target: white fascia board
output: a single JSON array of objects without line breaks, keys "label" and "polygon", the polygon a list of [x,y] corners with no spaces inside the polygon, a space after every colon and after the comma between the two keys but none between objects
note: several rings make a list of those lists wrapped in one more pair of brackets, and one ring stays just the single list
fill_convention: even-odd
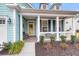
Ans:
[{"label": "white fascia board", "polygon": [[8,6],[10,8],[15,9],[19,11],[21,10],[21,9],[18,4],[6,4],[6,6]]},{"label": "white fascia board", "polygon": [[46,16],[50,17],[55,16],[62,16],[67,17],[65,16],[69,17],[73,17],[75,15],[71,15],[59,14],[45,14],[33,13],[19,13],[23,15],[34,16],[40,15],[41,16]]}]

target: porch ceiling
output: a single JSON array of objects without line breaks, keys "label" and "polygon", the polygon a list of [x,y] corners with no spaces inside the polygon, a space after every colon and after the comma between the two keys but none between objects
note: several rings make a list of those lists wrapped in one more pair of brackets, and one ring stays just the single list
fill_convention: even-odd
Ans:
[{"label": "porch ceiling", "polygon": [[24,16],[26,15],[22,16],[26,19],[36,19],[36,16]]}]

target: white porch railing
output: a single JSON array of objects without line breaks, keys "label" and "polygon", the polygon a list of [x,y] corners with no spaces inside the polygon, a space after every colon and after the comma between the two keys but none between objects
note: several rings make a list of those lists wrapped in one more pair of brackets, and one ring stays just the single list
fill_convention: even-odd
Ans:
[{"label": "white porch railing", "polygon": [[[48,34],[57,34],[58,32],[44,32],[40,32],[40,36],[42,34],[50,33]],[[73,32],[59,32],[59,35],[60,34],[64,34],[71,33]]]},{"label": "white porch railing", "polygon": [[[55,35],[56,37],[57,42],[58,41],[61,40],[60,37],[61,35],[65,35],[67,40],[70,40],[70,38],[73,33],[71,32],[59,32],[59,35],[58,32],[40,32],[40,36],[43,35],[41,36],[45,36],[45,38],[49,40],[50,35]],[[59,37],[57,41],[57,33]]]}]

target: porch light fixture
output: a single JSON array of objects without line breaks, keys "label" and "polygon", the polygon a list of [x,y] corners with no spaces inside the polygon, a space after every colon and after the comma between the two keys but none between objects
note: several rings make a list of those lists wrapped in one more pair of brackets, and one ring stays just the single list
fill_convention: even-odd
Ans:
[{"label": "porch light fixture", "polygon": [[11,24],[11,18],[9,18],[7,22],[10,24]]}]

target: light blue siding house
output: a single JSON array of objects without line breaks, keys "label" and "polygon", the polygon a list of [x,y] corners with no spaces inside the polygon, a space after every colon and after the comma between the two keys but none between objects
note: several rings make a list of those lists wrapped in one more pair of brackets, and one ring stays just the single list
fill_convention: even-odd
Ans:
[{"label": "light blue siding house", "polygon": [[[24,4],[4,4],[0,4],[0,34],[1,40],[0,38],[0,43],[5,42],[14,42],[18,40],[20,40],[20,11],[16,10],[17,6],[16,8],[17,5],[19,6],[19,8],[29,9],[27,8],[32,8],[30,4],[26,3]],[[15,5],[16,5],[16,6],[15,7]]]},{"label": "light blue siding house", "polygon": [[41,35],[45,36],[45,41],[49,41],[49,39],[48,34],[52,34],[56,36],[56,40],[60,40],[60,35],[65,35],[67,36],[67,40],[70,40],[70,36],[72,35],[76,35],[78,39],[79,37],[79,26],[78,28],[79,24],[79,11],[70,11],[60,10],[61,4],[59,3],[52,4],[50,7],[50,9],[48,9],[48,5],[50,4],[46,3],[40,3],[39,8],[40,9],[36,9],[32,7],[32,4],[28,3],[18,3],[16,4],[0,4],[0,44],[2,44],[4,42],[15,42],[19,40],[23,40],[24,36],[24,35],[28,35],[30,37],[36,37],[37,42],[39,42],[40,39],[39,38],[40,34]]}]

